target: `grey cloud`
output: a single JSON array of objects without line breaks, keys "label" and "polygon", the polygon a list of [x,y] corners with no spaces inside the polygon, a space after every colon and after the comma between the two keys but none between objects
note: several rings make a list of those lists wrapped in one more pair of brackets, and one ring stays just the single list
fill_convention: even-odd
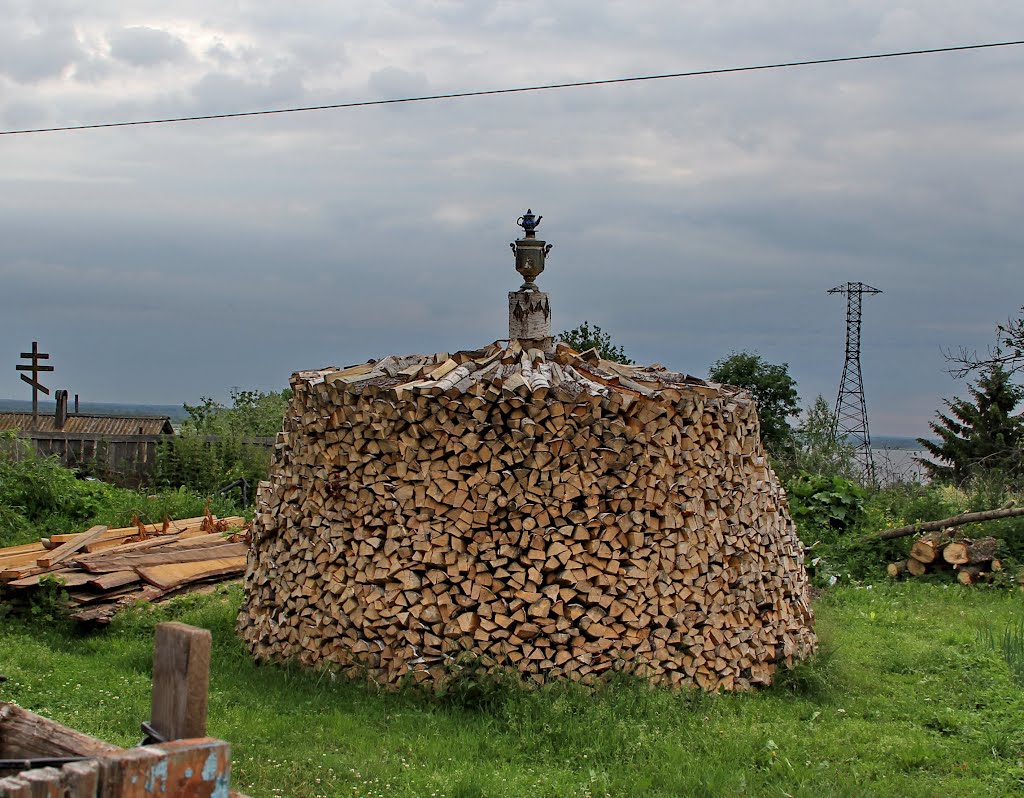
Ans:
[{"label": "grey cloud", "polygon": [[[866,305],[862,363],[875,432],[923,434],[942,397],[954,394],[939,347],[987,346],[995,324],[1017,311],[1024,286],[1018,267],[1024,194],[1016,173],[1024,113],[1012,101],[1021,55],[1003,52],[613,87],[185,125],[16,141],[0,177],[0,270],[5,288],[25,298],[0,314],[0,340],[37,339],[82,370],[89,397],[179,402],[239,385],[281,387],[293,369],[354,362],[392,352],[433,351],[477,345],[504,335],[505,292],[519,285],[507,245],[517,233],[513,220],[529,206],[546,217],[541,232],[556,245],[540,285],[552,295],[555,328],[565,330],[586,318],[605,327],[634,356],[703,375],[711,362],[735,349],[756,349],[773,362],[788,361],[806,402],[819,392],[833,399],[842,363],[844,302],[825,290],[846,280],[863,280],[886,291]],[[113,96],[99,83],[62,85],[60,95],[23,89],[0,98],[5,114],[15,99],[47,115],[130,116],[229,111],[307,102],[311,85],[318,101],[421,93],[425,89],[450,89],[767,61],[772,56],[834,55],[867,50],[886,8],[879,0],[842,7],[789,1],[768,9],[748,2],[560,4],[371,4],[356,11],[323,1],[305,11],[269,0],[244,19],[204,7],[192,24],[223,32],[224,44],[191,63],[180,84],[157,82]],[[906,0],[928,27],[921,37],[947,38],[937,19],[956,4]],[[978,0],[970,14],[985,16],[1024,19],[1016,5]],[[16,374],[0,369],[0,394],[21,395]],[[105,18],[100,30],[127,23]]]},{"label": "grey cloud", "polygon": [[222,66],[226,66],[238,60],[237,54],[230,49],[223,41],[218,41],[205,50],[205,56],[216,62]]},{"label": "grey cloud", "polygon": [[181,38],[165,30],[143,26],[121,28],[107,35],[111,54],[116,59],[137,66],[153,66],[163,63],[174,63],[186,60],[189,56],[188,47]]},{"label": "grey cloud", "polygon": [[340,36],[330,33],[319,33],[315,35],[296,35],[287,37],[283,42],[293,60],[302,64],[307,69],[321,69],[330,68],[332,77],[337,77],[339,69],[349,65],[350,59],[344,40]]},{"label": "grey cloud", "polygon": [[60,22],[30,35],[19,36],[15,31],[15,27],[6,25],[0,29],[0,74],[5,74],[17,82],[28,84],[58,76],[84,54],[73,26]]},{"label": "grey cloud", "polygon": [[408,71],[395,67],[386,67],[371,74],[368,82],[370,89],[374,96],[384,99],[411,97],[426,93],[428,85],[426,77],[421,73]]},{"label": "grey cloud", "polygon": [[76,63],[73,75],[74,79],[79,82],[96,84],[110,77],[114,70],[113,64],[110,59],[100,55],[92,55],[82,59]]},{"label": "grey cloud", "polygon": [[226,72],[207,73],[191,87],[191,93],[195,100],[197,109],[202,113],[215,113],[258,110],[280,103],[298,102],[303,97],[303,84],[301,76],[297,70],[289,68],[273,73],[264,79],[242,77]]},{"label": "grey cloud", "polygon": [[46,124],[47,118],[46,109],[42,103],[25,100],[19,100],[4,104],[0,110],[0,117],[3,121],[4,128],[20,129],[40,127]]}]

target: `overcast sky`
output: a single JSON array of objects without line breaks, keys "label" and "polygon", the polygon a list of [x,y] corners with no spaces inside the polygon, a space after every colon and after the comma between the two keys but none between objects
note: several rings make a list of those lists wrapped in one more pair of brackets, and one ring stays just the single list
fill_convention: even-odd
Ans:
[{"label": "overcast sky", "polygon": [[[541,236],[556,245],[538,284],[550,293],[556,330],[596,322],[641,363],[657,361],[703,377],[712,361],[742,349],[788,365],[806,405],[820,392],[833,403],[843,364],[845,299],[825,291],[850,280],[885,291],[865,300],[861,359],[873,434],[923,435],[942,398],[966,393],[947,373],[942,349],[988,347],[997,325],[1024,305],[1024,100],[1024,47],[430,103],[145,127],[0,137],[0,397],[30,398],[13,367],[36,339],[57,368],[45,383],[92,401],[171,403],[226,397],[231,387],[279,389],[293,371],[404,353],[473,348],[507,335],[507,292],[520,285],[508,245],[527,206],[544,215]],[[87,0],[0,0],[0,127],[7,129],[252,110],[809,59],[1024,38],[1024,4],[1017,0],[865,0],[843,4],[806,0],[463,2],[195,2]]]}]

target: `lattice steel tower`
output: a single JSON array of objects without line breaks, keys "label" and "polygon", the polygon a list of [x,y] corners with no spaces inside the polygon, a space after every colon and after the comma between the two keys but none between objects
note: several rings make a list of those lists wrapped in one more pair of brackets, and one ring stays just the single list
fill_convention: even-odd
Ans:
[{"label": "lattice steel tower", "polygon": [[836,403],[834,436],[837,440],[844,439],[855,446],[854,456],[865,480],[873,484],[876,477],[872,454],[868,421],[860,362],[861,303],[863,294],[879,294],[880,290],[859,282],[841,285],[829,290],[829,294],[841,293],[847,296],[845,360]]}]

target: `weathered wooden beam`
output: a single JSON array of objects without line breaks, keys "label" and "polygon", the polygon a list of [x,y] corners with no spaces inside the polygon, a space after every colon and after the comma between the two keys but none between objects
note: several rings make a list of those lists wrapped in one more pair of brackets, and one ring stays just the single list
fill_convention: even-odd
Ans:
[{"label": "weathered wooden beam", "polygon": [[0,756],[9,758],[71,756],[98,757],[122,750],[117,746],[101,741],[9,703],[0,703]]},{"label": "weathered wooden beam", "polygon": [[187,796],[191,798],[222,798],[229,795],[230,761],[230,746],[225,742],[208,738],[168,743],[126,750],[102,761],[101,798],[164,798],[168,796]]},{"label": "weathered wooden beam", "polygon": [[157,624],[153,670],[151,727],[165,740],[205,737],[206,732],[211,636],[210,631],[176,622]]}]

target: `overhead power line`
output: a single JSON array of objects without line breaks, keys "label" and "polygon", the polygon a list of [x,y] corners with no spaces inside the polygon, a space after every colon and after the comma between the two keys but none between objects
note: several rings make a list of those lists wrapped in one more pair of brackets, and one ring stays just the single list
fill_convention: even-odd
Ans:
[{"label": "overhead power line", "polygon": [[344,109],[522,93],[695,77],[841,63],[1008,47],[1024,45],[1024,40],[1008,41],[891,52],[766,64],[582,81],[437,94],[401,98],[383,99],[239,112],[61,126],[0,131],[0,135],[17,135],[165,124],[274,115],[304,112]]}]

